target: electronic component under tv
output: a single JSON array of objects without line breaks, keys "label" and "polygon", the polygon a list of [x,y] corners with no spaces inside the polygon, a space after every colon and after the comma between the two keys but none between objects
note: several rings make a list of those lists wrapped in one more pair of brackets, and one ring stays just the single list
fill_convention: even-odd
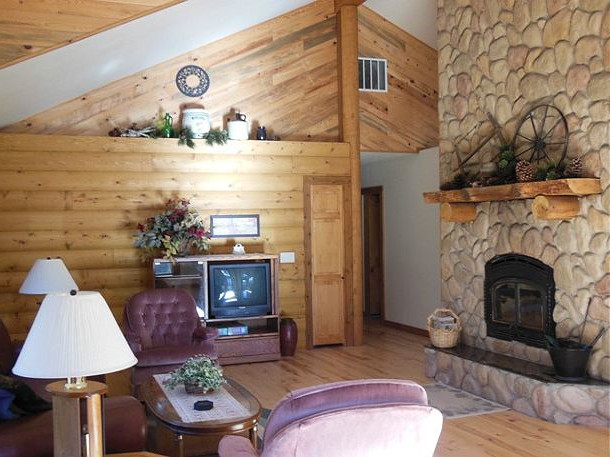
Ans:
[{"label": "electronic component under tv", "polygon": [[271,310],[271,295],[270,264],[266,263],[214,263],[209,265],[208,270],[209,304],[209,310],[210,318],[221,318],[259,316],[270,314]]}]

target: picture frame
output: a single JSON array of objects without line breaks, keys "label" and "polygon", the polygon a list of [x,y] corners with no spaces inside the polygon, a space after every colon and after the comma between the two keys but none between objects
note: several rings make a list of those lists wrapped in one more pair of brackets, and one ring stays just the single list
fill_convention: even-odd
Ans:
[{"label": "picture frame", "polygon": [[260,237],[260,218],[258,214],[248,214],[244,215],[210,215],[210,226],[211,238],[249,237]]}]

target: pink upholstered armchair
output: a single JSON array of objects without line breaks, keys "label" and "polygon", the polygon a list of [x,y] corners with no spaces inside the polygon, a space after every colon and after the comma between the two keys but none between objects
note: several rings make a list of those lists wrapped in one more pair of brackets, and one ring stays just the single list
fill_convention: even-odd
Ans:
[{"label": "pink upholstered armchair", "polygon": [[218,333],[216,329],[206,327],[202,324],[197,312],[195,300],[186,290],[165,288],[143,291],[131,297],[125,305],[123,317],[123,328],[128,342],[139,362],[132,370],[131,382],[134,393],[138,394],[138,387],[154,374],[168,372],[178,367],[190,357],[203,354],[213,358],[217,357],[214,341]]},{"label": "pink upholstered armchair", "polygon": [[428,406],[426,392],[420,385],[409,381],[380,379],[340,382],[294,391],[281,400],[270,415],[264,435],[262,452],[257,453],[246,438],[231,435],[223,437],[219,446],[219,457],[312,457],[327,456],[338,457],[381,456],[386,457],[403,456],[432,457],[442,426],[442,414],[437,410]]}]

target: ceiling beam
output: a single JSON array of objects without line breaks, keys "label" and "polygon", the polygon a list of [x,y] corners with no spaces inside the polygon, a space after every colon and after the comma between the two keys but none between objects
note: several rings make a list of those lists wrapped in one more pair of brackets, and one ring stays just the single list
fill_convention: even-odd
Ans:
[{"label": "ceiling beam", "polygon": [[343,6],[359,6],[365,2],[367,0],[336,0],[334,1],[335,7],[335,13],[339,12]]}]

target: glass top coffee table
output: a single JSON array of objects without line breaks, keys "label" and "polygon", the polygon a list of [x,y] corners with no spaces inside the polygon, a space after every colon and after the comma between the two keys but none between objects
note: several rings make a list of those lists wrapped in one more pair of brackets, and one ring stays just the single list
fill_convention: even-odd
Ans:
[{"label": "glass top coffee table", "polygon": [[[226,378],[227,382],[222,386],[223,392],[216,392],[210,396],[204,395],[185,395],[183,386],[177,386],[174,393],[161,386],[155,378],[152,378],[141,387],[141,397],[150,413],[165,427],[173,432],[177,449],[177,456],[184,457],[183,435],[230,434],[245,432],[249,432],[249,437],[256,450],[257,443],[257,426],[261,411],[261,406],[259,402],[248,390],[232,379]],[[215,417],[194,421],[190,421],[198,417],[190,417],[187,422],[182,418],[186,415],[197,414],[192,406],[196,400],[213,399],[219,395],[225,396],[225,404],[233,404],[234,407],[229,417],[223,417],[222,401],[215,402],[213,413]],[[201,417],[205,417],[207,413],[202,413]]]}]

